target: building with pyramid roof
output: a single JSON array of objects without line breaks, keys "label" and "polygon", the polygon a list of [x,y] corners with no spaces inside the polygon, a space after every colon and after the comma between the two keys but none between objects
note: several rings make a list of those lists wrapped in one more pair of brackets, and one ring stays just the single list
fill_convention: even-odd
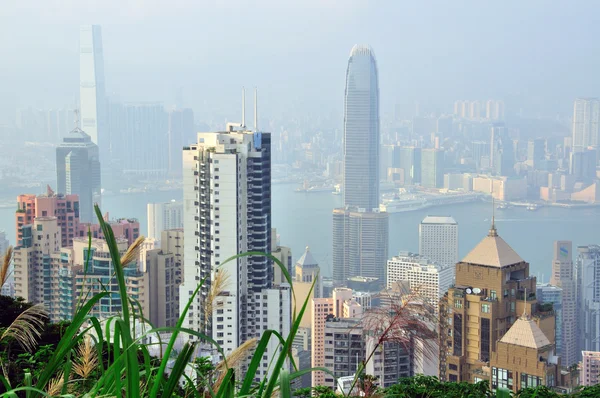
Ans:
[{"label": "building with pyramid roof", "polygon": [[[439,375],[442,380],[459,382],[464,381],[473,383],[484,380],[492,382],[491,359],[497,358],[500,347],[509,347],[503,358],[517,350],[529,349],[532,353],[539,345],[541,350],[554,350],[555,319],[553,310],[540,311],[536,295],[536,278],[529,273],[529,265],[498,233],[493,221],[489,233],[456,266],[455,272],[456,278],[454,286],[450,288],[441,301],[440,312],[440,364]],[[518,318],[522,314],[531,314],[526,318]],[[531,374],[541,374],[537,370]],[[516,385],[513,380],[511,386]]]}]

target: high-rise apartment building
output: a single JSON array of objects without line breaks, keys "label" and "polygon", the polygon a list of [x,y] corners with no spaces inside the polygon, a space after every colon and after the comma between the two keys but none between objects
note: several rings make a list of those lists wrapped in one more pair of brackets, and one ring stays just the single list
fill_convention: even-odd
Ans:
[{"label": "high-rise apartment building", "polygon": [[[325,330],[326,320],[331,317],[344,318],[344,306],[352,305],[356,311],[355,301],[353,301],[353,293],[351,289],[345,288],[334,288],[332,297],[314,298],[311,303],[313,317],[311,327],[312,344],[311,345],[311,361],[312,367],[323,367],[325,364]],[[328,375],[321,371],[311,372],[311,382],[313,387],[323,385],[328,378],[328,385],[332,385],[333,379]]]},{"label": "high-rise apartment building", "polygon": [[169,175],[178,176],[182,175],[182,152],[183,146],[193,141],[195,137],[194,118],[194,114],[192,109],[187,108],[185,109],[174,109],[169,112],[168,129],[168,169]]},{"label": "high-rise apartment building", "polygon": [[387,289],[391,289],[400,281],[408,281],[412,293],[428,301],[433,307],[437,309],[439,304],[439,299],[443,296],[453,283],[454,277],[454,265],[440,265],[433,263],[428,259],[409,252],[402,252],[397,256],[395,256],[388,260],[387,265]]},{"label": "high-rise apartment building", "polygon": [[443,188],[444,180],[443,176],[445,172],[444,163],[444,151],[437,149],[430,148],[421,150],[421,186],[428,188]]},{"label": "high-rise apartment building", "polygon": [[56,150],[57,189],[59,193],[79,196],[79,217],[82,222],[91,223],[96,219],[93,208],[94,203],[101,203],[101,175],[99,153],[99,148],[91,139],[89,135],[76,126],[63,140]]},{"label": "high-rise apartment building", "polygon": [[582,358],[580,374],[581,375],[580,382],[580,386],[592,386],[597,385],[600,381],[600,352],[584,351],[582,353]]},{"label": "high-rise apartment building", "polygon": [[342,285],[349,276],[377,277],[384,282],[388,245],[388,213],[379,213],[379,156],[380,148],[379,93],[377,65],[373,51],[369,46],[355,45],[351,51],[346,73],[346,86],[344,100],[344,175],[343,208],[333,210],[333,271],[335,284]]},{"label": "high-rise apartment building", "polygon": [[[193,301],[184,323],[187,328],[208,333],[221,344],[226,355],[250,338],[262,333],[254,311],[261,311],[261,302],[257,302],[256,297],[262,297],[261,292],[272,287],[273,269],[271,261],[263,256],[242,256],[223,265],[224,260],[241,253],[256,251],[270,254],[271,246],[271,175],[270,134],[247,130],[244,124],[228,124],[225,132],[197,133],[197,143],[183,149],[184,169],[184,281],[180,291],[180,308],[186,306],[200,281],[205,280],[203,287]],[[205,312],[210,307],[206,300],[218,273],[225,273],[226,285],[220,286],[216,300],[221,307],[213,307],[213,314]]]},{"label": "high-rise apartment building", "polygon": [[419,254],[433,262],[442,265],[450,265],[454,266],[458,261],[458,224],[452,217],[446,216],[428,216],[423,219],[419,226]]},{"label": "high-rise apartment building", "polygon": [[103,51],[101,32],[101,27],[97,25],[85,25],[80,27],[80,91],[81,129],[89,135],[92,142],[98,146],[100,154],[100,161],[105,167],[109,164],[111,144],[108,134],[106,119],[106,109],[107,103],[105,93],[105,85]]},{"label": "high-rise apartment building", "polygon": [[569,173],[574,177],[576,181],[588,184],[593,182],[597,179],[596,168],[598,156],[596,149],[586,148],[570,154],[569,163]]},{"label": "high-rise apartment building", "polygon": [[171,202],[163,203],[147,203],[147,213],[148,227],[147,238],[152,239],[160,240],[162,232],[166,230],[177,229],[183,228],[183,202],[179,202],[172,200]]},{"label": "high-rise apartment building", "polygon": [[572,144],[573,152],[579,152],[589,147],[598,147],[600,143],[600,100],[596,98],[577,98],[574,102],[572,137]]},{"label": "high-rise apartment building", "polygon": [[578,321],[577,294],[577,283],[574,265],[572,259],[572,243],[569,241],[555,241],[553,251],[552,274],[550,280],[550,284],[562,288],[562,303],[560,309],[560,319],[557,315],[557,328],[561,329],[559,335],[561,339],[556,341],[557,352],[560,353],[562,365],[568,367],[579,362],[578,334],[577,325]]},{"label": "high-rise apartment building", "polygon": [[[150,293],[147,299],[148,304],[147,307],[149,312],[144,314],[154,327],[175,327],[179,318],[179,291],[182,279],[181,259],[176,257],[175,253],[170,252],[162,249],[155,249],[147,251],[146,256],[145,272],[147,276],[147,288]],[[167,230],[162,234],[168,234]]]},{"label": "high-rise apartment building", "polygon": [[51,300],[51,281],[50,276],[52,255],[60,250],[61,244],[61,230],[58,223],[57,217],[51,216],[37,217],[33,223],[25,225],[21,228],[19,245],[14,250],[14,262],[15,296],[24,298],[27,302],[35,304],[43,304],[49,308]]},{"label": "high-rise apartment building", "polygon": [[[456,264],[456,285],[449,289],[440,307],[440,376],[441,380],[477,382],[488,379],[494,388],[503,384],[499,380],[511,379],[511,384],[516,385],[523,375],[539,375],[542,371],[532,354],[542,354],[546,358],[550,354],[547,342],[554,343],[555,320],[553,310],[541,311],[536,300],[536,277],[529,275],[529,266],[497,233],[493,224],[488,234],[463,260]],[[527,362],[519,361],[519,365],[506,364],[506,358],[518,358],[520,354],[527,358]],[[512,338],[520,334],[520,329],[527,340],[519,342]],[[517,320],[522,313],[532,318]],[[523,353],[520,343],[526,344],[528,350]],[[538,329],[542,329],[544,338],[538,338]],[[541,384],[553,386],[547,378]],[[543,339],[545,344],[538,344]],[[508,339],[502,340],[506,334]]]},{"label": "high-rise apartment building", "polygon": [[491,99],[486,102],[486,118],[492,120],[504,120],[504,102],[500,100],[495,100]]},{"label": "high-rise apartment building", "polygon": [[56,194],[48,187],[46,195],[37,195],[25,194],[17,196],[17,209],[15,215],[15,221],[17,237],[17,241],[16,245],[22,245],[22,227],[34,223],[35,218],[40,217],[56,217],[61,233],[61,247],[71,246],[73,238],[79,236],[79,231],[81,227],[79,216],[79,199],[78,195],[72,195]]},{"label": "high-rise apartment building", "polygon": [[324,367],[333,373],[333,375],[326,373],[323,385],[335,389],[336,387],[336,380],[342,377],[354,376],[363,360],[366,356],[364,332],[359,318],[338,317],[329,316],[325,319],[324,336],[324,345],[325,357]]},{"label": "high-rise apartment building", "polygon": [[415,370],[414,362],[415,354],[413,347],[396,342],[387,341],[382,343],[376,350],[377,336],[365,335],[365,354],[368,355],[374,351],[372,358],[367,363],[365,368],[367,374],[377,377],[376,384],[380,387],[386,388],[397,384],[399,379],[414,376]]},{"label": "high-rise apartment building", "polygon": [[600,246],[596,245],[590,245],[586,246],[579,246],[576,266],[577,290],[578,294],[577,301],[577,307],[579,310],[579,314],[577,333],[579,340],[578,351],[600,351],[600,340],[598,337],[600,334]]}]

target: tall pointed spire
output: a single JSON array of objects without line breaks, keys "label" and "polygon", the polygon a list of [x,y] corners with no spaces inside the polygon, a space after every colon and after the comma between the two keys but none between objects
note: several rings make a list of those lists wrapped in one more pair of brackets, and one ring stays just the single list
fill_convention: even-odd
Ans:
[{"label": "tall pointed spire", "polygon": [[492,191],[492,218],[491,227],[487,236],[494,237],[498,236],[497,231],[495,225],[495,199]]}]

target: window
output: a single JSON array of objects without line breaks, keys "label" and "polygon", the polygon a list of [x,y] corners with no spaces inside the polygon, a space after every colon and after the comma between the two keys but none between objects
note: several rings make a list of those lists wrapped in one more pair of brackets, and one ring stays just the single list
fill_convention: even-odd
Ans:
[{"label": "window", "polygon": [[463,307],[462,300],[458,299],[455,299],[454,303],[454,307],[457,308],[461,309]]},{"label": "window", "polygon": [[482,313],[489,313],[490,311],[490,305],[488,304],[482,304],[481,309]]},{"label": "window", "polygon": [[498,299],[497,298],[497,294],[495,290],[491,290],[490,293],[490,298],[494,300]]}]

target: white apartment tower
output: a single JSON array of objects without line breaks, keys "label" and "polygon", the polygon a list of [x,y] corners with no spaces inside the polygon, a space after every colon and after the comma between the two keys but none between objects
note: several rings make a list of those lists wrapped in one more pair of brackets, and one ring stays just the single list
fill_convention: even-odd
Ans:
[{"label": "white apartment tower", "polygon": [[600,316],[600,246],[596,245],[590,245],[588,246],[579,246],[576,267],[576,273],[578,297],[577,307],[579,310],[577,335],[579,338],[578,353],[582,351],[592,351],[596,352],[600,351]]},{"label": "white apartment tower", "polygon": [[427,216],[421,223],[419,227],[419,254],[425,257],[431,261],[440,265],[450,265],[454,266],[459,260],[458,255],[458,224],[452,217],[442,216]]},{"label": "white apartment tower", "polygon": [[412,292],[428,300],[431,305],[437,309],[440,297],[444,295],[452,284],[454,279],[454,271],[455,267],[451,265],[441,265],[435,264],[426,258],[410,252],[402,252],[397,256],[392,257],[387,263],[387,288],[392,289],[399,281],[408,281]]},{"label": "white apartment tower", "polygon": [[163,203],[148,203],[147,207],[148,229],[147,238],[152,239],[160,240],[162,232],[166,230],[178,229],[183,228],[183,202],[179,202],[172,200],[171,202]]},{"label": "white apartment tower", "polygon": [[[227,355],[245,341],[262,333],[263,301],[270,300],[273,277],[273,268],[270,260],[263,256],[245,256],[226,262],[231,257],[241,253],[254,251],[271,253],[271,197],[270,134],[246,129],[245,124],[228,124],[224,132],[197,133],[197,143],[183,149],[184,209],[184,281],[180,289],[180,314],[200,282],[206,280],[198,295],[194,299],[186,316],[184,326],[211,335],[221,346]],[[227,281],[215,291],[218,273],[225,273]],[[216,298],[212,304],[212,313],[207,313],[211,295]],[[281,289],[276,289],[279,294],[283,294]]]}]

